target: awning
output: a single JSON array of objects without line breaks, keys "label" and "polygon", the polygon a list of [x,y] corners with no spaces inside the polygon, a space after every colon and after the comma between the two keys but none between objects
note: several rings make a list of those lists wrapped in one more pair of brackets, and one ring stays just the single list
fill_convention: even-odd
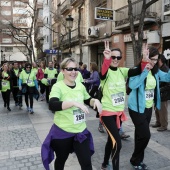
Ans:
[{"label": "awning", "polygon": [[87,42],[81,46],[87,46],[95,44],[99,44],[103,43],[104,45],[104,41],[107,41],[111,42],[111,38],[106,38],[108,39],[104,38],[106,39],[102,39],[94,41]]},{"label": "awning", "polygon": [[[15,53],[10,56],[9,55],[9,60],[12,61],[27,61],[27,57],[21,52],[17,52]],[[5,58],[8,60],[8,57]]]}]

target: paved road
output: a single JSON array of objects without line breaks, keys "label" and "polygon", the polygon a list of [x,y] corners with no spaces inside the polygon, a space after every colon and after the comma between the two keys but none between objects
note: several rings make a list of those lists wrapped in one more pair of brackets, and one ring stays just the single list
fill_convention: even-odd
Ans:
[{"label": "paved road", "polygon": [[[45,101],[34,101],[34,109],[35,113],[33,115],[29,115],[26,110],[24,105],[22,110],[14,106],[13,100],[11,97],[11,112],[8,112],[3,106],[2,98],[0,95],[0,170],[44,170],[41,160],[40,154],[41,144],[46,136],[53,122],[53,115],[48,109],[48,107]],[[146,150],[145,158],[145,162],[149,167],[150,170],[170,170],[170,130],[164,132],[157,132],[156,129],[151,128],[152,136],[148,146]],[[87,124],[88,128],[92,133],[94,138],[95,148],[95,153],[92,158],[93,168],[95,170],[99,170],[103,159],[103,153],[107,135],[106,133],[102,134],[97,130],[98,123],[98,119],[95,118],[95,112],[90,109],[90,113],[87,117]],[[123,124],[124,129],[131,137],[127,140],[122,140],[122,148],[120,156],[120,170],[133,170],[129,163],[129,160],[132,153],[133,147],[133,139],[134,127],[129,117],[128,121]],[[71,154],[67,160],[65,170],[80,170],[75,154]],[[153,113],[152,124],[156,118]],[[170,105],[169,107],[169,125],[170,123]],[[51,170],[53,170],[53,163],[51,166]]]}]

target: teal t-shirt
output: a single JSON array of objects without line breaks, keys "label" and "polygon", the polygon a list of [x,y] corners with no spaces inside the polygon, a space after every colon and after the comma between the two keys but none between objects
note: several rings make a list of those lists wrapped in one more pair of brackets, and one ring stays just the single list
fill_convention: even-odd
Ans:
[{"label": "teal t-shirt", "polygon": [[[103,94],[102,101],[101,99],[102,105],[102,110],[105,110],[113,112],[122,111],[124,110],[125,104],[126,86],[125,87],[126,81],[125,83],[125,78],[127,78],[128,74],[128,72],[129,68],[119,68],[115,71],[114,71],[110,69],[109,68],[105,80],[101,80],[101,86],[103,87],[104,84]],[[105,82],[106,79],[106,84]]]},{"label": "teal t-shirt", "polygon": [[[85,113],[82,112],[79,108],[75,107],[73,107],[60,111],[56,111],[54,117],[54,123],[60,128],[67,132],[75,133],[79,133],[83,131],[86,127],[85,118]],[[59,98],[59,101],[75,101],[80,103],[84,103],[84,100],[86,100],[90,98],[89,94],[87,93],[85,88],[83,84],[79,82],[80,83],[76,83],[76,87],[72,89],[65,84],[64,81],[59,81],[53,85],[49,98],[51,98],[55,97]]]}]

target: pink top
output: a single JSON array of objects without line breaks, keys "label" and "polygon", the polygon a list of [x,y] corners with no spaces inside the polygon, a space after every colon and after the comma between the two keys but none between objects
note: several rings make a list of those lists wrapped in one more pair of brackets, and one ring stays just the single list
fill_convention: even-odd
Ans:
[{"label": "pink top", "polygon": [[39,68],[36,76],[37,78],[37,80],[42,80],[44,77],[44,70],[46,69]]},{"label": "pink top", "polygon": [[103,116],[109,116],[116,115],[116,120],[117,128],[120,129],[120,121],[119,116],[121,116],[121,121],[126,121],[127,119],[127,117],[124,111],[112,112],[104,110],[103,110],[101,114],[100,115],[100,119],[102,115]]}]

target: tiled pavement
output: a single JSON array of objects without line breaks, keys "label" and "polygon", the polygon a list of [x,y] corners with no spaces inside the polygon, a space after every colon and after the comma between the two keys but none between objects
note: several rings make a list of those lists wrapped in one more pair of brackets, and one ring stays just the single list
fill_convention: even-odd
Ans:
[{"label": "tiled pavement", "polygon": [[[13,100],[11,97],[11,112],[8,112],[3,106],[3,101],[0,95],[0,170],[44,170],[41,160],[40,154],[41,144],[46,136],[53,122],[53,115],[48,109],[46,102],[40,102],[34,101],[34,109],[35,113],[33,115],[29,115],[26,111],[25,107],[21,110],[14,106]],[[170,130],[164,132],[157,132],[156,129],[151,128],[152,136],[148,146],[145,153],[145,163],[149,165],[149,170],[170,170]],[[95,118],[95,112],[90,109],[90,113],[87,117],[87,123],[88,129],[92,132],[94,140],[95,148],[95,153],[92,158],[93,168],[95,170],[99,170],[103,159],[103,153],[105,144],[107,137],[107,133],[101,134],[97,129],[98,123],[98,119]],[[134,127],[129,117],[127,122],[123,123],[124,130],[131,136],[128,140],[122,140],[122,149],[120,155],[120,170],[133,170],[129,163],[129,160],[133,150],[133,139]],[[66,163],[65,170],[80,170],[77,159],[75,154],[71,154],[68,159]],[[153,113],[152,124],[156,118]],[[169,107],[169,121],[170,119],[170,105]],[[53,163],[51,166],[51,170],[53,170]]]}]

